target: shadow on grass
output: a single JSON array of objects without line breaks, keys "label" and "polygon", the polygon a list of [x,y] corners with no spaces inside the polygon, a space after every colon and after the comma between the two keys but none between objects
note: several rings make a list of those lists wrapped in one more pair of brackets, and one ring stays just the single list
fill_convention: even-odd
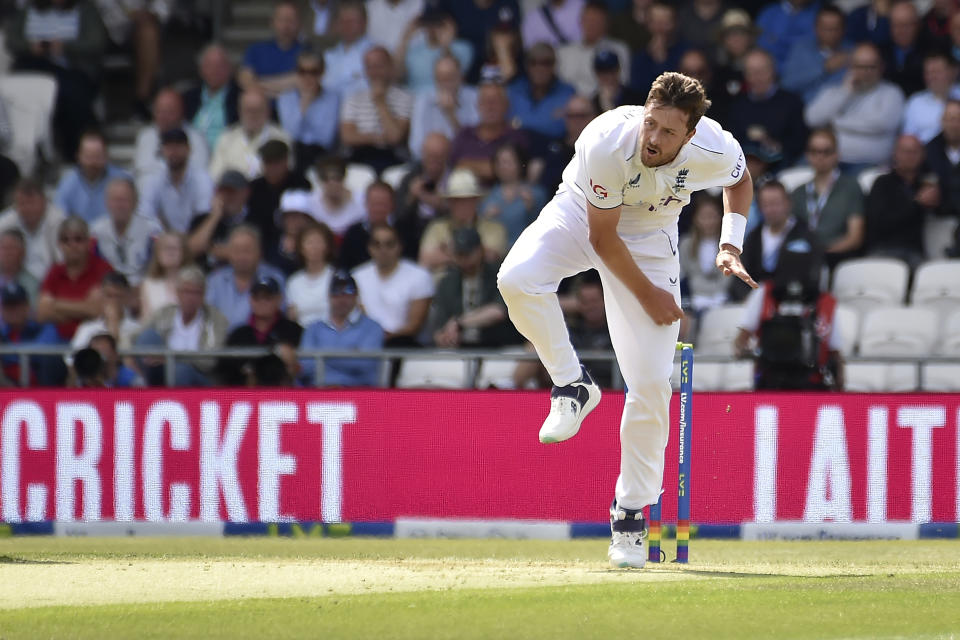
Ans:
[{"label": "shadow on grass", "polygon": [[0,555],[0,565],[10,564],[15,565],[60,565],[73,564],[72,562],[49,560],[43,560],[23,558],[15,557],[7,555]]},{"label": "shadow on grass", "polygon": [[590,571],[590,573],[624,573],[636,571],[654,574],[688,575],[706,577],[735,578],[783,578],[806,579],[863,578],[872,577],[873,574],[835,574],[807,575],[772,573],[739,572],[735,571],[712,570],[683,568],[672,566],[648,567],[644,569],[619,569],[613,568]]}]

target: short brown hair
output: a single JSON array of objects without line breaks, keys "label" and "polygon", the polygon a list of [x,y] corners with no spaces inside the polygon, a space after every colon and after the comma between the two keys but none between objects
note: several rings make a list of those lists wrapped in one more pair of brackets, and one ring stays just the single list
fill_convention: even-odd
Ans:
[{"label": "short brown hair", "polygon": [[698,80],[677,72],[664,72],[652,83],[645,105],[653,103],[662,107],[674,107],[687,114],[688,118],[688,130],[694,129],[701,118],[711,105],[711,101],[707,98],[703,86]]}]

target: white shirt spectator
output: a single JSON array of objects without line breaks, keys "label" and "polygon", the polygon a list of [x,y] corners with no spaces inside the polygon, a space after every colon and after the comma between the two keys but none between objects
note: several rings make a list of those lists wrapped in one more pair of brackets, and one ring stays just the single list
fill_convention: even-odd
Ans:
[{"label": "white shirt spectator", "polygon": [[[524,48],[528,49],[535,44],[545,42],[556,48],[563,43],[557,34],[557,29],[567,42],[575,42],[581,39],[580,17],[586,0],[564,0],[559,7],[551,0],[544,0],[536,9],[527,11],[524,16],[521,29]],[[545,9],[551,13],[555,30],[544,16]]]},{"label": "white shirt spectator", "polygon": [[202,310],[198,311],[191,322],[187,324],[183,323],[182,313],[178,310],[174,317],[172,328],[167,339],[167,347],[174,350],[197,350],[200,345],[200,341],[204,326],[204,314]]},{"label": "white shirt spectator", "polygon": [[340,209],[333,209],[328,206],[319,193],[315,195],[313,215],[317,220],[326,224],[336,236],[342,236],[350,226],[365,219],[366,213],[364,205],[355,198],[348,199]]},{"label": "white shirt spectator", "polygon": [[119,235],[113,221],[108,214],[96,220],[91,226],[90,231],[91,236],[96,239],[101,256],[109,262],[114,269],[126,277],[131,286],[137,286],[144,277],[146,266],[150,257],[154,238],[164,230],[155,219],[139,215],[134,215],[123,235]]},{"label": "white shirt spectator", "polygon": [[[134,173],[138,180],[150,175],[162,172],[165,168],[165,163],[161,155],[160,132],[155,125],[151,124],[140,129],[136,136],[134,164]],[[209,153],[206,140],[198,131],[184,122],[181,127],[187,135],[190,147],[190,164],[197,167],[206,167],[209,162]]]},{"label": "white shirt spectator", "polygon": [[51,266],[62,259],[58,245],[58,236],[59,226],[65,217],[62,211],[53,205],[49,204],[42,220],[34,232],[29,231],[23,224],[15,209],[10,207],[0,215],[0,231],[15,228],[22,232],[26,241],[24,265],[24,269],[40,282],[43,282]]},{"label": "white shirt spectator", "polygon": [[407,259],[401,259],[393,273],[385,278],[381,277],[373,263],[369,262],[355,269],[352,274],[357,283],[361,305],[368,316],[375,321],[387,332],[394,332],[400,329],[406,324],[409,307],[412,301],[432,297],[434,293],[434,283],[429,271]]},{"label": "white shirt spectator", "polygon": [[225,171],[233,169],[243,173],[250,181],[262,175],[262,167],[259,151],[260,147],[269,140],[279,140],[291,146],[290,138],[284,130],[275,124],[267,123],[257,136],[249,138],[240,125],[236,125],[226,130],[219,139],[210,164],[209,173],[213,180],[219,180]]},{"label": "white shirt spectator", "polygon": [[295,307],[299,324],[305,328],[315,322],[328,319],[329,315],[329,299],[330,285],[334,270],[329,264],[321,273],[314,275],[309,274],[304,271],[298,271],[291,276],[286,285],[286,298],[288,306]]},{"label": "white shirt spectator", "polygon": [[[459,129],[455,129],[438,103],[436,89],[430,89],[418,95],[413,108],[409,138],[409,148],[414,158],[420,159],[424,139],[429,133],[439,132],[452,140]],[[477,100],[477,92],[473,87],[461,86],[457,94],[457,105],[456,118],[460,128],[474,126],[478,123]]]},{"label": "white shirt spectator", "polygon": [[557,51],[557,75],[563,81],[574,86],[578,94],[585,96],[592,96],[597,90],[597,80],[593,65],[594,58],[598,50],[609,50],[616,54],[620,62],[620,77],[623,84],[628,86],[630,78],[630,51],[626,44],[618,40],[603,38],[591,47],[580,42],[571,43],[560,47]]},{"label": "white shirt spectator", "polygon": [[395,53],[402,40],[403,34],[410,23],[419,17],[423,10],[424,0],[398,0],[394,2],[387,0],[368,0],[366,4],[367,20],[367,37],[375,44],[384,46],[391,54]]},{"label": "white shirt spectator", "polygon": [[[902,133],[915,136],[925,144],[941,133],[941,121],[946,102],[927,90],[923,90],[914,94],[907,100],[903,118]],[[960,99],[960,85],[955,84],[950,90],[949,99]]]},{"label": "white shirt spectator", "polygon": [[188,165],[181,183],[176,185],[171,181],[169,170],[165,168],[162,172],[146,177],[140,190],[141,196],[140,212],[145,216],[155,220],[164,228],[186,233],[193,218],[210,210],[213,193],[213,183],[210,177],[204,170]]}]

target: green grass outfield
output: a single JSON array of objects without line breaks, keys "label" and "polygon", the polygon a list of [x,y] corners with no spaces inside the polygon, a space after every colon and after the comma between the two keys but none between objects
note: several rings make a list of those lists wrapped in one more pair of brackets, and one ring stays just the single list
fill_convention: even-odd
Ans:
[{"label": "green grass outfield", "polygon": [[113,538],[9,538],[0,540],[0,638],[364,638],[605,638],[960,638],[960,541],[790,542],[693,541],[689,566],[667,564],[638,571],[608,569],[603,539],[560,542],[485,540]]}]

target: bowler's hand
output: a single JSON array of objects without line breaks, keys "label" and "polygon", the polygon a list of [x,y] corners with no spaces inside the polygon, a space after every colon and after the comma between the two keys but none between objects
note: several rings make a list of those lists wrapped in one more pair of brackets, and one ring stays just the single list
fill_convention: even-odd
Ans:
[{"label": "bowler's hand", "polygon": [[755,289],[759,287],[758,283],[749,275],[743,266],[739,255],[727,249],[724,249],[718,252],[716,259],[716,267],[720,269],[724,276],[734,275],[752,288]]},{"label": "bowler's hand", "polygon": [[654,286],[650,288],[649,292],[640,300],[641,304],[646,312],[657,325],[666,326],[682,319],[684,314],[677,304],[673,294],[666,290]]}]

